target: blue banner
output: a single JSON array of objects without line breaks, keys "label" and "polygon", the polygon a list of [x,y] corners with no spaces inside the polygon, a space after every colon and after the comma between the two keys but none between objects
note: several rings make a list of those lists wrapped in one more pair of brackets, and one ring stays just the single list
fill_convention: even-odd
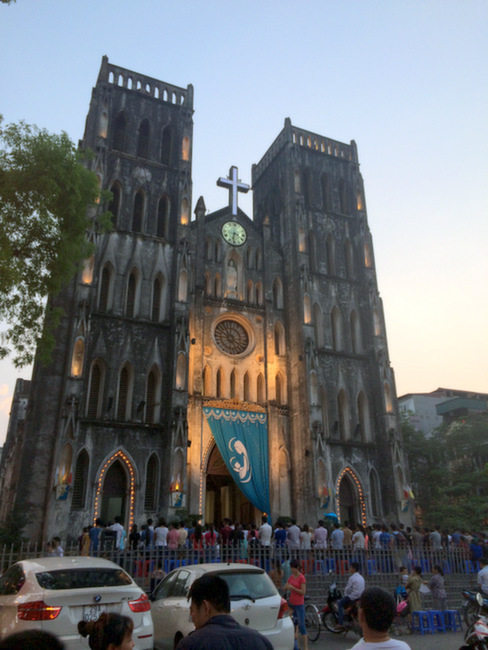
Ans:
[{"label": "blue banner", "polygon": [[267,413],[258,412],[224,409],[210,407],[204,407],[203,411],[222,457],[232,477],[246,498],[257,508],[263,512],[270,514],[269,479]]}]

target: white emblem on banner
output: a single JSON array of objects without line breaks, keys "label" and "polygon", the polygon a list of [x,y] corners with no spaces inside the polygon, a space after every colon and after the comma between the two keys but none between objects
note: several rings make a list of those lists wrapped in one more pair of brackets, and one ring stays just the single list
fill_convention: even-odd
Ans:
[{"label": "white emblem on banner", "polygon": [[239,476],[241,482],[246,483],[250,481],[252,473],[251,467],[250,466],[248,453],[246,447],[241,441],[235,437],[230,440],[228,446],[231,452],[235,452],[240,457],[232,456],[230,459],[230,463],[233,469]]}]

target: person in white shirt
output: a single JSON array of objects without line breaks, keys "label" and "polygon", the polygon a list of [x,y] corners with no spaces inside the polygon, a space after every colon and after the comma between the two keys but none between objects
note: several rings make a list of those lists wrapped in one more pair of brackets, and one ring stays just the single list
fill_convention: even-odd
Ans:
[{"label": "person in white shirt", "polygon": [[313,536],[315,549],[327,549],[327,544],[328,532],[324,525],[324,521],[320,520],[318,523],[318,527],[314,530]]},{"label": "person in white shirt", "polygon": [[331,534],[330,545],[332,549],[337,550],[342,550],[344,545],[344,533],[341,529],[339,523],[335,522],[334,525],[334,529]]},{"label": "person in white shirt", "polygon": [[403,641],[391,638],[388,633],[396,614],[396,603],[394,597],[387,591],[380,587],[370,587],[362,592],[359,605],[358,614],[358,620],[363,633],[363,638],[354,645],[350,650],[411,650],[410,646]]},{"label": "person in white shirt", "polygon": [[163,550],[167,545],[167,540],[168,528],[164,520],[160,519],[157,526],[154,530],[154,546],[161,556]]},{"label": "person in white shirt", "polygon": [[354,601],[359,599],[365,588],[365,582],[363,577],[359,572],[360,566],[358,562],[352,561],[349,566],[349,570],[351,574],[349,578],[344,591],[344,595],[338,602],[338,622],[339,626],[343,626],[344,616],[344,608],[352,604]]},{"label": "person in white shirt", "polygon": [[480,587],[480,591],[486,596],[488,596],[488,560],[483,557],[479,560],[481,568],[477,575],[477,581]]},{"label": "person in white shirt", "polygon": [[268,521],[267,517],[263,515],[261,519],[262,520],[262,524],[259,529],[258,534],[260,545],[264,547],[269,547],[271,542],[272,532],[272,528]]},{"label": "person in white shirt", "polygon": [[294,550],[299,549],[300,545],[300,528],[296,524],[296,520],[291,518],[291,524],[287,530],[287,538],[286,542],[289,549]]},{"label": "person in white shirt", "polygon": [[116,532],[116,537],[115,548],[120,550],[122,537],[124,530],[123,526],[121,524],[121,517],[116,515],[115,519],[115,523],[110,526],[110,529]]}]

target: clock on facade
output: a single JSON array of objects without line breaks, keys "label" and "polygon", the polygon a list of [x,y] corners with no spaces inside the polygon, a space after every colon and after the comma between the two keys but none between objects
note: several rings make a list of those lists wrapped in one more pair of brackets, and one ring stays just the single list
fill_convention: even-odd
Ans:
[{"label": "clock on facade", "polygon": [[249,336],[247,331],[241,324],[233,320],[228,319],[219,321],[215,327],[214,334],[215,341],[220,349],[228,354],[233,355],[241,354],[248,348],[249,342]]},{"label": "clock on facade", "polygon": [[223,238],[230,244],[234,246],[239,246],[245,243],[247,238],[247,234],[245,228],[241,224],[234,222],[230,221],[225,223],[224,223],[221,230]]}]

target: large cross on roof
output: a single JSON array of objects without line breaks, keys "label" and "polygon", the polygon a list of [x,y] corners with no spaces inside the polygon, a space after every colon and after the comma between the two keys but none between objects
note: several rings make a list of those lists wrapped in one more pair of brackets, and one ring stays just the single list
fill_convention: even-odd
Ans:
[{"label": "large cross on roof", "polygon": [[226,178],[222,177],[217,180],[217,185],[220,187],[228,188],[229,192],[229,205],[232,211],[232,215],[237,215],[237,192],[247,193],[251,189],[249,185],[245,184],[238,180],[238,169],[236,166],[232,166],[229,171],[229,176]]}]

